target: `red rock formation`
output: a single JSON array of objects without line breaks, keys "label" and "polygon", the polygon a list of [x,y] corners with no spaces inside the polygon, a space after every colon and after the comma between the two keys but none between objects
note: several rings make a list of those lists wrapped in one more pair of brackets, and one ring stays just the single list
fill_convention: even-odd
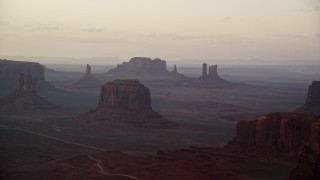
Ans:
[{"label": "red rock formation", "polygon": [[305,105],[301,107],[294,111],[296,112],[310,114],[320,115],[320,81],[313,81],[311,85],[309,86],[308,93]]},{"label": "red rock formation", "polygon": [[101,85],[100,81],[94,77],[91,73],[91,68],[89,64],[87,64],[85,76],[80,79],[69,86],[69,88],[74,89],[84,90],[93,89],[99,88]]},{"label": "red rock formation", "polygon": [[36,84],[31,75],[29,74],[25,74],[22,73],[18,76],[17,85],[16,91],[1,99],[0,100],[0,111],[11,111],[15,112],[22,111],[29,111],[33,112],[44,111],[54,111],[61,110],[61,108],[47,101],[40,97],[36,94]]},{"label": "red rock formation", "polygon": [[272,155],[284,155],[292,158],[296,158],[301,148],[307,148],[311,152],[316,153],[320,153],[320,117],[289,113],[273,113],[256,120],[248,121],[240,121],[237,125],[237,136],[226,146],[232,149],[239,150],[247,150],[247,151],[265,155],[269,154]]},{"label": "red rock formation", "polygon": [[149,89],[144,86],[137,80],[125,80],[127,81],[119,80],[115,80],[115,81],[102,85],[100,93],[99,107],[102,108],[124,108],[134,110],[150,110],[152,109],[151,105],[151,101]]},{"label": "red rock formation", "polygon": [[80,116],[79,119],[84,120],[82,121],[107,125],[124,124],[128,124],[136,126],[145,127],[172,127],[177,125],[161,116],[152,109],[151,104],[151,99],[149,89],[144,86],[137,80],[115,80],[115,81],[102,85],[100,94],[100,98],[98,108],[92,110]]}]

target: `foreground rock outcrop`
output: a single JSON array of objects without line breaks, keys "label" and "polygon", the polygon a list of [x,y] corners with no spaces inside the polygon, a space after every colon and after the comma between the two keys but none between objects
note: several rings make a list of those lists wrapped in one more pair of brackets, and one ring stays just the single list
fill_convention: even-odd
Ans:
[{"label": "foreground rock outcrop", "polygon": [[299,152],[303,149],[307,149],[312,154],[316,154],[320,152],[320,117],[316,116],[288,113],[272,113],[258,119],[249,121],[240,121],[237,125],[237,136],[226,146],[229,148],[240,151],[245,151],[257,154],[264,155],[279,156],[289,158],[297,159]]},{"label": "foreground rock outcrop", "polygon": [[295,112],[302,113],[318,115],[320,115],[320,81],[313,81],[311,85],[309,87],[305,105],[304,105],[296,110],[295,111]]},{"label": "foreground rock outcrop", "polygon": [[299,157],[298,163],[296,167],[291,170],[289,178],[286,180],[316,180],[320,179],[320,154],[313,155],[309,155],[305,153],[302,153]]},{"label": "foreground rock outcrop", "polygon": [[130,77],[134,76],[135,77],[141,77],[148,78],[148,76],[157,77],[168,76],[179,77],[183,77],[183,75],[178,73],[175,65],[175,69],[171,72],[168,71],[166,65],[166,61],[162,60],[158,58],[152,60],[151,58],[143,57],[134,57],[128,62],[123,62],[122,64],[118,64],[116,68],[110,70],[106,73],[109,74],[119,76],[123,76]]},{"label": "foreground rock outcrop", "polygon": [[61,108],[53,104],[38,96],[36,92],[37,86],[36,82],[33,78],[32,75],[28,74],[21,73],[18,77],[17,79],[17,83],[16,90],[12,93],[7,96],[3,97],[5,98],[0,99],[0,111],[13,112],[25,111],[36,112],[43,112],[41,111],[47,112],[52,111],[52,112],[56,111],[61,110]]},{"label": "foreground rock outcrop", "polygon": [[99,88],[101,85],[100,81],[95,77],[92,75],[91,71],[91,67],[88,63],[86,67],[86,72],[84,76],[80,79],[69,86],[69,88],[74,89],[84,90],[93,89]]},{"label": "foreground rock outcrop", "polygon": [[166,119],[157,113],[152,109],[150,93],[149,89],[142,84],[137,80],[116,80],[101,86],[100,97],[99,104],[97,108],[90,111],[79,116],[80,120],[87,122],[102,124],[107,125],[123,125],[127,124],[135,126],[144,127],[174,127],[177,125]]},{"label": "foreground rock outcrop", "polygon": [[42,65],[38,63],[32,62],[19,61],[5,60],[1,60],[0,58],[0,90],[2,90],[5,92],[12,92],[16,87],[16,79],[20,74],[21,73],[28,74],[32,76],[33,80],[37,82],[37,90],[41,91],[52,90],[57,90],[56,88],[45,80],[45,67]]}]

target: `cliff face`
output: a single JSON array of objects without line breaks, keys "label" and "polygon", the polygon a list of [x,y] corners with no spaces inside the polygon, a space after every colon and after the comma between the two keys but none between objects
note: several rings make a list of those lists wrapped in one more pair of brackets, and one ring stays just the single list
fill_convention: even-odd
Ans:
[{"label": "cliff face", "polygon": [[158,58],[152,60],[151,58],[141,57],[134,57],[128,62],[124,62],[116,67],[115,69],[108,70],[108,74],[124,76],[144,76],[148,77],[148,75],[151,76],[175,76],[173,75],[184,76],[180,74],[176,72],[177,73],[170,73],[167,69],[166,65],[166,61],[162,60]]},{"label": "cliff face", "polygon": [[102,85],[101,88],[99,104],[97,108],[90,111],[79,116],[80,122],[89,122],[98,126],[107,125],[107,126],[122,125],[131,125],[141,127],[152,127],[156,128],[169,127],[174,127],[177,125],[166,119],[154,111],[151,106],[151,100],[150,93],[149,89],[144,86],[137,80],[115,80],[115,81]]},{"label": "cliff face", "polygon": [[148,88],[147,88],[143,85],[137,80],[129,80],[123,81],[119,80],[115,80],[115,81],[102,85],[100,93],[99,107],[102,108],[123,108],[135,110],[151,110],[151,101],[150,92]]},{"label": "cliff face", "polygon": [[313,81],[311,85],[309,87],[305,105],[304,105],[296,110],[295,111],[295,112],[302,113],[311,114],[320,115],[320,81]]},{"label": "cliff face", "polygon": [[320,117],[289,113],[273,113],[256,120],[248,121],[240,121],[237,125],[237,136],[226,146],[239,150],[247,150],[251,152],[274,155],[287,155],[295,158],[301,149],[301,148],[305,148],[314,153],[320,153]]},{"label": "cliff face", "polygon": [[7,96],[3,97],[5,98],[0,99],[0,111],[11,112],[28,111],[33,112],[46,111],[44,112],[61,110],[61,108],[45,100],[37,95],[36,90],[36,84],[33,78],[30,74],[25,74],[21,73],[18,77],[17,79],[17,83],[16,90],[12,93]]},{"label": "cliff face", "polygon": [[29,74],[37,84],[37,88],[40,90],[55,90],[54,86],[53,86],[46,81],[45,80],[45,70],[44,66],[38,63],[32,62],[17,61],[7,60],[0,60],[0,88],[2,88],[6,91],[11,91],[15,89],[16,87],[16,79],[21,73],[25,74]]},{"label": "cliff face", "polygon": [[75,89],[86,90],[91,89],[95,89],[100,87],[101,85],[100,81],[95,77],[92,75],[91,70],[91,66],[88,64],[87,63],[85,75],[82,78],[75,82],[71,84],[68,88]]}]

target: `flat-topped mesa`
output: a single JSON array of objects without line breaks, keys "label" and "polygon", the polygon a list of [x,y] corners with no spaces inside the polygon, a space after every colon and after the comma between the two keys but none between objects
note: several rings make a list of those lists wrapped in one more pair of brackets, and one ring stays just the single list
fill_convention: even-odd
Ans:
[{"label": "flat-topped mesa", "polygon": [[116,80],[105,84],[101,86],[100,98],[98,107],[85,113],[81,115],[77,118],[79,123],[85,123],[85,127],[89,125],[95,127],[103,128],[105,126],[122,126],[127,125],[132,126],[145,127],[160,128],[175,127],[178,125],[163,117],[157,113],[152,109],[151,102],[151,98],[149,89],[142,84],[137,80],[129,79],[131,80]]},{"label": "flat-topped mesa", "polygon": [[152,110],[150,92],[148,88],[147,88],[137,80],[116,80],[103,85],[102,85],[100,94],[99,107],[100,108],[122,108],[134,110]]},{"label": "flat-topped mesa", "polygon": [[116,68],[109,70],[108,73],[118,75],[144,75],[149,74],[154,75],[165,74],[169,72],[166,67],[166,61],[157,58],[153,60],[151,58],[143,57],[134,57],[128,62],[124,62],[120,65],[118,64]]},{"label": "flat-topped mesa", "polygon": [[32,62],[19,61],[7,60],[1,60],[0,58],[0,89],[8,93],[14,91],[17,87],[16,80],[17,82],[17,77],[19,77],[21,73],[26,74],[30,74],[28,75],[32,76],[33,81],[37,82],[37,91],[55,91],[59,90],[57,89],[52,85],[45,80],[45,66],[42,65],[38,63]]},{"label": "flat-topped mesa", "polygon": [[311,85],[309,86],[308,91],[308,92],[305,105],[295,110],[295,112],[302,113],[317,115],[320,115],[320,81],[313,81]]},{"label": "flat-topped mesa", "polygon": [[309,153],[315,154],[320,153],[320,117],[318,116],[307,115],[291,113],[272,113],[258,119],[249,121],[239,121],[237,125],[237,132],[236,136],[226,147],[239,151],[256,153],[264,155],[278,156],[279,155],[290,158],[296,158],[301,150],[302,149],[307,149]]},{"label": "flat-topped mesa", "polygon": [[16,92],[28,92],[35,93],[36,91],[36,84],[31,75],[29,74],[20,73],[17,79],[17,85]]},{"label": "flat-topped mesa", "polygon": [[176,68],[174,71],[169,72],[167,69],[166,65],[166,61],[162,60],[158,58],[153,59],[146,57],[134,57],[128,62],[123,62],[122,64],[118,64],[116,68],[112,69],[107,72],[109,74],[118,76],[127,77],[149,78],[160,77],[158,78],[169,77],[183,77],[183,75],[178,73]]}]

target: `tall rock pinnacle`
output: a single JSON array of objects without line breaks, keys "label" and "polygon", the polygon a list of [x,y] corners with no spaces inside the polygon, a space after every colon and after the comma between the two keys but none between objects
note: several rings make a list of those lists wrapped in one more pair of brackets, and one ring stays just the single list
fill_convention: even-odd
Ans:
[{"label": "tall rock pinnacle", "polygon": [[296,110],[295,111],[295,112],[302,113],[318,115],[320,115],[320,81],[313,81],[311,85],[309,87],[307,96],[305,105],[304,105]]},{"label": "tall rock pinnacle", "polygon": [[320,104],[320,81],[313,81],[311,85],[309,86],[308,93],[307,97],[306,102],[307,105]]},{"label": "tall rock pinnacle", "polygon": [[91,74],[91,66],[88,64],[87,63],[86,72],[85,76],[90,76]]}]

